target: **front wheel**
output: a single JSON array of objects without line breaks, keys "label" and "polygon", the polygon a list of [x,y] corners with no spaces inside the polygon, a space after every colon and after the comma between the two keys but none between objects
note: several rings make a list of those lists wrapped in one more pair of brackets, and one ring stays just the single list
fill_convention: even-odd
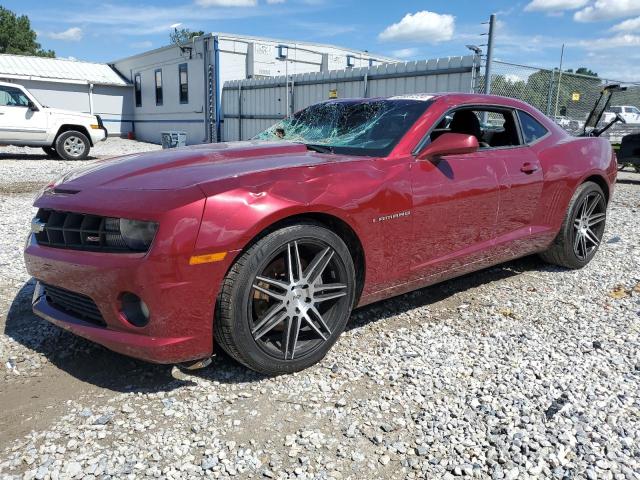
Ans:
[{"label": "front wheel", "polygon": [[214,322],[215,340],[232,357],[249,368],[264,374],[274,375],[299,371],[320,361],[336,341],[344,329],[354,303],[355,287],[355,274],[353,262],[346,245],[335,233],[315,223],[300,223],[272,232],[258,241],[237,259],[224,281],[218,300]]},{"label": "front wheel", "polygon": [[541,258],[546,262],[573,269],[582,268],[592,260],[600,245],[605,229],[607,206],[606,198],[600,186],[593,182],[586,182],[579,186],[569,204],[568,210],[560,231],[551,247],[546,251],[540,254]]},{"label": "front wheel", "polygon": [[90,143],[86,135],[78,131],[66,131],[58,136],[55,142],[55,149],[59,156],[66,160],[82,160],[87,158],[90,148]]}]

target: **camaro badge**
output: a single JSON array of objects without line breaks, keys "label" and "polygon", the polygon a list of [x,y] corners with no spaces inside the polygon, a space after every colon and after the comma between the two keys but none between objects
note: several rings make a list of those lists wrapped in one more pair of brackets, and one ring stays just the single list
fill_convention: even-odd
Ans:
[{"label": "camaro badge", "polygon": [[35,234],[43,232],[45,228],[46,224],[46,223],[37,218],[33,218],[31,222],[31,232]]},{"label": "camaro badge", "polygon": [[409,216],[410,216],[412,211],[408,210],[406,211],[400,212],[384,216],[381,216],[373,219],[373,223],[375,223],[387,221]]}]

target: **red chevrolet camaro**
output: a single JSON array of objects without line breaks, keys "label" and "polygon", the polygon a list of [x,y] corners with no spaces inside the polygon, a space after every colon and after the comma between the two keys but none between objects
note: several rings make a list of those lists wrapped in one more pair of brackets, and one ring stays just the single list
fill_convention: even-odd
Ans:
[{"label": "red chevrolet camaro", "polygon": [[254,141],[205,145],[127,156],[93,163],[87,168],[71,172],[45,188],[34,204],[38,207],[24,255],[28,271],[37,281],[32,305],[35,313],[59,326],[123,354],[159,363],[195,362],[212,356],[214,342],[247,367],[270,375],[301,370],[321,360],[342,332],[354,308],[521,256],[537,253],[545,260],[569,268],[581,268],[593,258],[602,239],[608,205],[616,176],[616,159],[607,139],[572,137],[537,110],[518,100],[467,93],[331,101],[308,107],[259,135]]}]

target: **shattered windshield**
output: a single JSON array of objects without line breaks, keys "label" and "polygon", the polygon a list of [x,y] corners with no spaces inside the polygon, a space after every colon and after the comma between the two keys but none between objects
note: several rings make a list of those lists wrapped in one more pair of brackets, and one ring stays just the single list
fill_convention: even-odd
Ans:
[{"label": "shattered windshield", "polygon": [[284,140],[303,143],[313,150],[325,153],[331,152],[356,155],[387,156],[393,148],[415,122],[426,110],[431,102],[422,100],[373,100],[356,102],[332,101],[311,106],[298,112],[290,118],[282,120],[254,138],[264,140]]}]

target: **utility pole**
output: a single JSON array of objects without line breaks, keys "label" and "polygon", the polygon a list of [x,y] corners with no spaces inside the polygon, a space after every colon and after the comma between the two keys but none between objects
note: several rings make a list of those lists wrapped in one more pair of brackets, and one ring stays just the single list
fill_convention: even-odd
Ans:
[{"label": "utility pole", "polygon": [[560,93],[561,81],[563,72],[562,67],[563,69],[563,60],[564,56],[565,44],[563,43],[562,45],[560,61],[559,73],[557,91],[555,106],[554,115],[554,119],[556,118],[558,114],[558,110]]},{"label": "utility pole", "polygon": [[496,14],[491,14],[489,22],[489,29],[487,47],[487,53],[485,71],[485,83],[484,94],[491,94],[491,77],[492,73],[493,51],[495,32]]}]

